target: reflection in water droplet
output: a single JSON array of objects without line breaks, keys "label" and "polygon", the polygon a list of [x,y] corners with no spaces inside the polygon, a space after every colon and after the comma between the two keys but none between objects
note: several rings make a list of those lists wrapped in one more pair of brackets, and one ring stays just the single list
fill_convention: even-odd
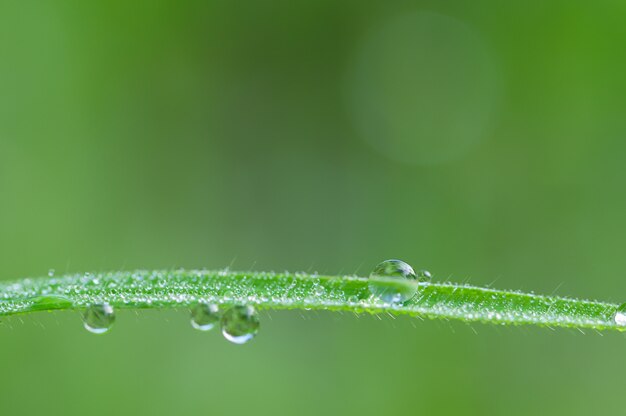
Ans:
[{"label": "reflection in water droplet", "polygon": [[407,263],[403,261],[395,259],[389,259],[391,260],[386,260],[378,264],[374,269],[370,275],[370,277],[374,276],[381,277],[398,277],[416,279],[416,275],[412,267]]},{"label": "reflection in water droplet", "polygon": [[617,326],[626,326],[626,303],[624,303],[617,308],[614,315],[614,320]]},{"label": "reflection in water droplet", "polygon": [[115,321],[115,313],[111,305],[105,303],[103,304],[95,304],[88,307],[83,314],[83,319],[84,327],[89,331],[96,334],[102,334],[108,331]]},{"label": "reflection in water droplet", "polygon": [[195,307],[191,311],[191,323],[192,327],[198,330],[203,331],[207,331],[213,329],[220,319],[219,314],[219,309],[217,305],[211,304],[200,303]]},{"label": "reflection in water droplet", "polygon": [[221,329],[223,334],[226,339],[236,344],[242,344],[246,343],[256,336],[260,325],[258,317],[255,310],[252,306],[234,306],[225,312],[221,319]]},{"label": "reflection in water droplet", "polygon": [[417,277],[412,267],[408,264],[400,260],[390,259],[382,262],[378,264],[370,275],[369,288],[373,295],[384,301],[393,303],[404,302],[413,297],[418,291]]}]

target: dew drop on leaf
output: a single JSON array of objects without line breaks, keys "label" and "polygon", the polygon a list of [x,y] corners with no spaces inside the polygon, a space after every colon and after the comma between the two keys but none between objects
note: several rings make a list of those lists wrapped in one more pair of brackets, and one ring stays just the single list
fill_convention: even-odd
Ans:
[{"label": "dew drop on leaf", "polygon": [[320,297],[324,295],[325,293],[325,288],[319,285],[314,287],[313,292],[315,296]]},{"label": "dew drop on leaf", "polygon": [[97,304],[91,305],[83,312],[83,319],[84,327],[90,332],[97,334],[102,334],[108,331],[115,321],[115,313],[111,305],[105,303],[103,304]]},{"label": "dew drop on leaf", "polygon": [[217,305],[213,304],[200,303],[194,307],[191,311],[191,323],[192,327],[198,330],[203,331],[208,331],[214,328],[220,319],[219,314],[219,309]]},{"label": "dew drop on leaf", "polygon": [[432,274],[427,270],[421,270],[416,273],[418,280],[428,282],[432,280]]},{"label": "dew drop on leaf", "polygon": [[256,336],[259,328],[260,324],[256,311],[252,306],[234,306],[226,311],[221,318],[221,327],[222,333],[226,339],[236,344],[242,344],[246,343]]},{"label": "dew drop on leaf", "polygon": [[616,325],[621,326],[626,326],[626,303],[624,303],[617,308],[614,315],[614,321]]},{"label": "dew drop on leaf", "polygon": [[390,259],[379,263],[374,269],[370,275],[369,288],[370,292],[375,296],[386,302],[395,303],[407,301],[417,293],[418,287],[418,277],[410,265],[400,260]]}]

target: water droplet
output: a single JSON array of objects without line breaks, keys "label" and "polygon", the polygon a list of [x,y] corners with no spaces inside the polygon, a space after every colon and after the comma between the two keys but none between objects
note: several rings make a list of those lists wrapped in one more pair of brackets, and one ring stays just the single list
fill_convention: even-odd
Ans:
[{"label": "water droplet", "polygon": [[416,275],[419,281],[431,281],[432,279],[432,274],[427,270],[419,270]]},{"label": "water droplet", "polygon": [[213,329],[220,319],[219,314],[219,310],[218,306],[214,304],[210,304],[200,303],[191,310],[191,325],[196,329],[202,331],[207,331]]},{"label": "water droplet", "polygon": [[83,319],[84,327],[89,331],[96,334],[102,334],[108,331],[115,321],[115,314],[111,305],[105,303],[103,304],[95,304],[88,307],[83,314]]},{"label": "water droplet", "polygon": [[55,274],[55,269],[49,269],[48,274],[49,277],[53,277]]},{"label": "water droplet", "polygon": [[614,315],[614,321],[616,325],[621,326],[626,326],[626,303],[624,303],[617,308]]},{"label": "water droplet", "polygon": [[225,312],[221,319],[221,327],[222,333],[227,340],[237,344],[242,344],[246,343],[256,336],[260,325],[258,317],[255,310],[252,306],[234,306]]},{"label": "water droplet", "polygon": [[418,291],[417,277],[412,267],[408,264],[400,260],[393,259],[386,260],[378,264],[370,276],[369,289],[372,294],[384,301],[392,303],[405,302],[414,296]]},{"label": "water droplet", "polygon": [[351,295],[353,296],[348,297],[347,301],[351,304],[355,304],[359,302],[359,297],[355,295]]}]

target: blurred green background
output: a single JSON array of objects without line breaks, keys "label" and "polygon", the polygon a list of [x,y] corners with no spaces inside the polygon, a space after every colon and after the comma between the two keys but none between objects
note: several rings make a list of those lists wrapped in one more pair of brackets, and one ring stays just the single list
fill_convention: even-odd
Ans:
[{"label": "blurred green background", "polygon": [[[432,271],[435,279],[620,302],[625,300],[626,179],[626,6],[618,2],[387,1],[375,2],[313,0],[267,1],[1,1],[0,15],[0,280],[44,275],[52,268],[58,273],[145,268],[195,267],[367,274],[378,261],[392,257]],[[192,331],[185,311],[120,312],[115,328],[104,337],[87,333],[75,313],[37,314],[1,321],[0,415],[250,414],[347,415],[416,414],[604,414],[622,411],[625,335],[532,328],[506,328],[401,318],[396,319],[309,312],[263,312],[260,335],[247,346],[230,345],[218,334]]]}]

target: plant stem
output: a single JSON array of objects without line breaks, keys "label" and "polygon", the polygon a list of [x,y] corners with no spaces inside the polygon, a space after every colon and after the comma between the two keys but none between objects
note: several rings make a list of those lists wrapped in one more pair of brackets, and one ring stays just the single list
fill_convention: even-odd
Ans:
[{"label": "plant stem", "polygon": [[419,285],[416,296],[405,303],[390,303],[382,301],[371,294],[368,279],[354,276],[323,276],[300,273],[233,272],[229,271],[179,270],[174,271],[146,271],[82,274],[24,280],[0,283],[0,315],[6,316],[36,311],[81,309],[91,304],[107,303],[116,308],[138,309],[143,308],[172,308],[189,307],[201,302],[225,305],[249,304],[261,309],[302,309],[401,314],[427,318],[435,318],[506,325],[531,324],[550,327],[587,328],[599,330],[626,330],[614,322],[615,304],[522,293],[450,283],[417,283],[413,281],[405,283]]}]

